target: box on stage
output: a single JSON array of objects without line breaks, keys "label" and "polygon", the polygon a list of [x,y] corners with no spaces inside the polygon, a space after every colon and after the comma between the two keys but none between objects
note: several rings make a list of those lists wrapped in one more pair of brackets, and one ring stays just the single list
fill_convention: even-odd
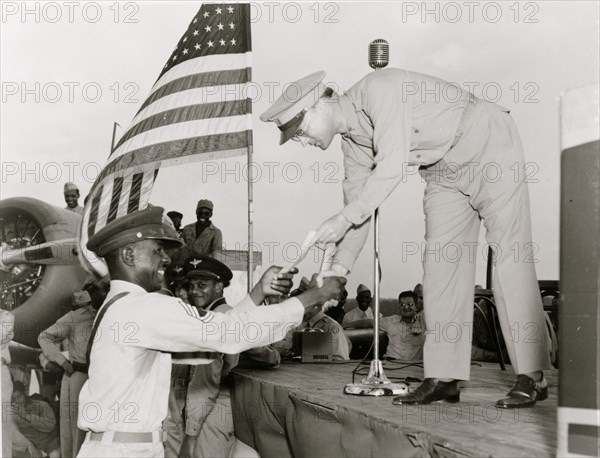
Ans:
[{"label": "box on stage", "polygon": [[319,330],[304,330],[293,333],[293,354],[301,357],[301,362],[308,362],[312,363],[325,362],[331,362],[333,359],[333,337],[331,332],[326,332]]}]

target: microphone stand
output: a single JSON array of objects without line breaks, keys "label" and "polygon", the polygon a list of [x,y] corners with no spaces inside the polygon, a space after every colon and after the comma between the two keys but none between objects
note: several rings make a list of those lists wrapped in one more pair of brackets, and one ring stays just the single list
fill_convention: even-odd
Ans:
[{"label": "microphone stand", "polygon": [[[379,348],[380,280],[379,243],[379,209],[377,208],[373,213],[374,255],[374,309],[373,338],[373,358],[370,364],[370,369],[368,375],[359,383],[355,383],[347,384],[344,389],[345,394],[365,396],[395,396],[408,393],[408,386],[404,383],[392,383],[387,377],[384,372],[382,362],[379,358]],[[389,51],[387,41],[379,39],[372,42],[369,47],[369,65],[376,70],[383,68],[388,64]]]}]

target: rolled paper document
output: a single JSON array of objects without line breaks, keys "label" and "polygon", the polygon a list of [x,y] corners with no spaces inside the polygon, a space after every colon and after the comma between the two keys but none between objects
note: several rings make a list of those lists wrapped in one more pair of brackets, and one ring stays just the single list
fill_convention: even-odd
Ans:
[{"label": "rolled paper document", "polygon": [[312,245],[311,243],[317,231],[310,231],[307,235],[301,247],[300,256],[292,263],[284,267],[279,273],[282,274],[289,272],[293,268],[297,266],[307,255]]}]

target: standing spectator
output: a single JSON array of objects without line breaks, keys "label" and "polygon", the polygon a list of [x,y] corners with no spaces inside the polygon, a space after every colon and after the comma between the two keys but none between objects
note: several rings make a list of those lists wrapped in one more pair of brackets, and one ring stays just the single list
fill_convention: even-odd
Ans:
[{"label": "standing spectator", "polygon": [[[83,385],[88,378],[87,371],[86,352],[96,311],[92,306],[92,300],[88,291],[78,291],[73,293],[72,302],[74,309],[63,316],[56,323],[40,333],[38,341],[44,355],[48,360],[61,366],[64,370],[61,386],[60,401],[60,445],[62,457],[71,457],[76,456],[85,438],[85,432],[77,428],[78,402],[79,394]],[[61,352],[61,345],[65,341],[67,345],[69,360]]]},{"label": "standing spectator", "polygon": [[197,222],[186,225],[183,229],[182,236],[186,245],[182,250],[179,256],[180,260],[190,256],[208,256],[215,257],[215,254],[222,250],[222,232],[210,221],[213,214],[213,203],[209,200],[203,199],[198,201],[196,210]]},{"label": "standing spectator", "polygon": [[173,223],[174,228],[179,235],[181,236],[182,232],[181,225],[183,217],[183,214],[177,211],[170,211],[166,214],[171,220]]},{"label": "standing spectator", "polygon": [[83,215],[84,208],[78,204],[78,200],[80,197],[80,193],[78,188],[75,184],[71,182],[67,182],[64,186],[64,198],[67,205],[65,209],[72,211],[80,215]]},{"label": "standing spectator", "polygon": [[14,336],[14,324],[15,320],[14,316],[11,312],[0,309],[0,338],[1,376],[2,428],[2,457],[10,457],[12,453],[12,434],[11,430],[12,418],[12,409],[10,408],[12,397],[13,387],[11,375],[8,366],[11,361],[8,345]]}]

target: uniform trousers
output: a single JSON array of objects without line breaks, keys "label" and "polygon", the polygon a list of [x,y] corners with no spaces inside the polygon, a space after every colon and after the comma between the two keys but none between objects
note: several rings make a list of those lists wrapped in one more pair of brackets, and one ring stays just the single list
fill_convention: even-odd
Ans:
[{"label": "uniform trousers", "polygon": [[231,456],[235,443],[235,439],[232,408],[229,383],[225,381],[221,383],[218,397],[214,408],[208,416],[202,428],[199,436],[195,454],[196,458],[222,458]]},{"label": "uniform trousers", "polygon": [[479,100],[469,104],[463,115],[453,147],[435,164],[421,168],[420,172],[426,183],[424,206],[426,229],[423,263],[424,311],[427,331],[424,348],[424,373],[426,378],[446,378],[469,380],[470,372],[476,256],[488,249],[478,244],[481,217],[486,231],[486,239],[494,254],[494,269],[492,285],[500,323],[512,366],[517,375],[549,368],[549,361],[542,304],[535,269],[537,247],[532,241],[530,209],[523,150],[517,128],[508,111],[496,105]]},{"label": "uniform trousers", "polygon": [[[195,458],[213,458],[228,457],[232,455],[235,442],[232,407],[230,393],[230,388],[228,382],[223,382],[220,387],[215,406],[204,422],[197,440]],[[180,412],[170,404],[169,415],[163,424],[163,428],[167,436],[164,444],[166,457],[177,457],[185,435],[185,422]]]},{"label": "uniform trousers", "polygon": [[75,371],[72,375],[64,374],[61,382],[60,405],[60,439],[61,457],[68,458],[76,456],[85,438],[85,431],[80,430],[77,426],[78,408],[78,404],[79,394],[83,385],[88,378],[86,373]]}]

